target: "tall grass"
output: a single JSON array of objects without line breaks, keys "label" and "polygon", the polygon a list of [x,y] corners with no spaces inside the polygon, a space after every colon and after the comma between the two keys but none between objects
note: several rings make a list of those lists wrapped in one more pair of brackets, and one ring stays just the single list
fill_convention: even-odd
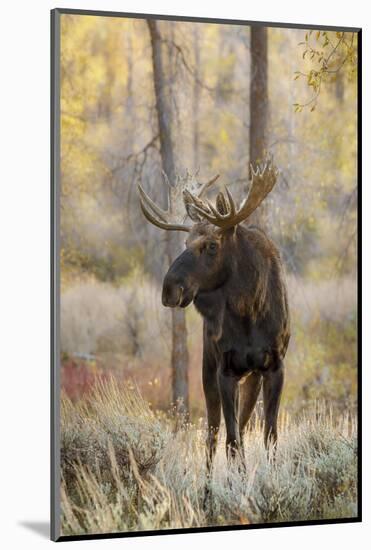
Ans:
[{"label": "tall grass", "polygon": [[261,422],[258,418],[245,436],[246,470],[225,461],[223,428],[216,458],[209,503],[203,506],[206,477],[204,454],[205,427],[203,419],[178,430],[175,416],[153,412],[135,386],[119,387],[115,380],[99,383],[89,397],[74,404],[66,397],[62,398],[61,443],[62,485],[62,530],[64,535],[75,534],[195,527],[210,525],[227,525],[347,517],[354,517],[357,513],[357,443],[355,418],[347,414],[335,417],[321,405],[296,420],[283,411],[280,418],[279,445],[275,461],[269,460],[263,446]]}]

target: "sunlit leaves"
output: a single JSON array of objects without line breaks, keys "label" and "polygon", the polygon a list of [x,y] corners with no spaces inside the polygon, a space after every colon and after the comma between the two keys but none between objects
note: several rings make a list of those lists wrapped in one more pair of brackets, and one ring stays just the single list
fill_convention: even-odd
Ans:
[{"label": "sunlit leaves", "polygon": [[303,108],[309,107],[311,112],[315,110],[320,93],[322,84],[329,82],[333,82],[341,71],[346,72],[349,78],[354,78],[357,68],[357,39],[355,33],[322,31],[317,31],[313,39],[313,30],[305,34],[305,40],[297,44],[303,48],[302,55],[302,59],[310,66],[306,71],[294,71],[294,81],[302,77],[306,80],[308,87],[312,89],[313,94],[310,100],[304,103],[297,103],[293,105],[295,112],[301,112]]}]

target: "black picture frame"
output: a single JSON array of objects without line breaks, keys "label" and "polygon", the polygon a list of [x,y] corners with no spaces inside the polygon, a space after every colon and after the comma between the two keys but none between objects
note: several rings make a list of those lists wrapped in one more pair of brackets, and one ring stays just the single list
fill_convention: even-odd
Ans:
[{"label": "black picture frame", "polygon": [[[280,528],[279,527],[352,523],[362,522],[362,301],[362,208],[362,29],[357,27],[334,26],[310,24],[279,23],[275,22],[209,18],[167,15],[56,8],[51,11],[51,190],[51,231],[50,240],[51,262],[51,355],[50,359],[51,367],[51,432],[50,436],[51,476],[50,504],[51,514],[51,539],[58,542],[65,541],[132,537],[209,532]],[[358,41],[357,106],[357,169],[358,187],[357,210],[357,310],[358,328],[357,335],[358,357],[358,384],[357,388],[358,430],[358,512],[357,517],[333,519],[294,521],[269,524],[257,524],[144,531],[60,536],[60,388],[60,287],[59,237],[60,219],[60,17],[65,14],[106,17],[163,20],[169,21],[198,22],[221,24],[289,28],[295,29],[340,31],[357,33]]]}]

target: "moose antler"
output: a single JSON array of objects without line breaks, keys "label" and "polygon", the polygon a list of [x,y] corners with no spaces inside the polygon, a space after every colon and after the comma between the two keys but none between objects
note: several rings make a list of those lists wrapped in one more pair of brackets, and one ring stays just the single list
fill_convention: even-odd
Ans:
[{"label": "moose antler", "polygon": [[237,210],[233,197],[227,187],[225,187],[225,194],[220,192],[216,197],[216,208],[207,200],[203,201],[196,197],[188,190],[184,190],[185,199],[202,218],[219,227],[225,229],[230,228],[242,222],[252,214],[272,189],[276,183],[278,172],[274,166],[272,158],[269,158],[264,166],[258,164],[255,171],[251,163],[251,181],[249,191],[247,197]]},{"label": "moose antler", "polygon": [[[185,177],[176,176],[175,185],[170,183],[165,173],[163,171],[164,182],[168,189],[168,208],[166,211],[160,208],[144,191],[140,184],[138,186],[141,209],[146,219],[154,225],[162,229],[169,230],[176,230],[189,232],[192,228],[185,224],[185,218],[189,215],[194,221],[198,215],[194,210],[193,200],[197,201],[214,182],[218,179],[219,175],[214,176],[211,180],[205,183],[198,182],[195,175],[191,175],[187,172]],[[183,196],[187,191],[192,197],[191,203],[187,203]]]}]

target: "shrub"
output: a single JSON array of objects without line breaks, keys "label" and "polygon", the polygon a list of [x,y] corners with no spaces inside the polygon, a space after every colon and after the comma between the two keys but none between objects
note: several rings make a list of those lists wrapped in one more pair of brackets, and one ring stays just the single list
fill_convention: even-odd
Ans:
[{"label": "shrub", "polygon": [[281,415],[278,448],[275,461],[268,460],[263,444],[262,428],[259,422],[245,436],[246,459],[244,468],[239,464],[226,464],[223,428],[216,456],[213,477],[210,487],[211,495],[207,507],[203,506],[206,479],[205,462],[205,428],[203,422],[174,430],[177,423],[174,417],[153,412],[134,386],[120,387],[112,380],[100,383],[88,400],[75,404],[63,398],[62,411],[62,529],[64,534],[91,533],[254,523],[268,523],[355,516],[357,497],[357,459],[355,419],[348,415],[335,417],[331,410],[320,407],[295,420],[286,414]]}]

